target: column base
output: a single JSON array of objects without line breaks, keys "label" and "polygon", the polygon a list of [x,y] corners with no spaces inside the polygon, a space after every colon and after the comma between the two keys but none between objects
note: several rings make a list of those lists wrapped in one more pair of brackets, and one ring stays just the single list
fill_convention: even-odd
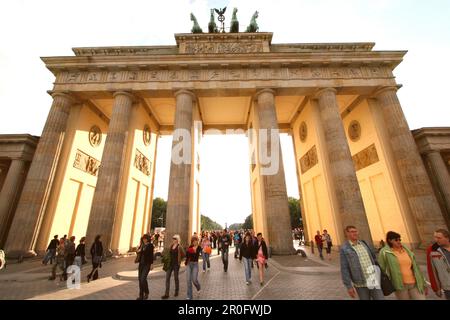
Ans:
[{"label": "column base", "polygon": [[21,262],[25,259],[33,258],[37,256],[37,253],[33,250],[23,251],[18,250],[14,251],[6,252],[6,255],[7,259],[16,259],[20,262]]},{"label": "column base", "polygon": [[274,255],[282,256],[291,255],[296,255],[297,253],[296,249],[293,246],[288,248],[277,249],[269,247],[269,256]]}]

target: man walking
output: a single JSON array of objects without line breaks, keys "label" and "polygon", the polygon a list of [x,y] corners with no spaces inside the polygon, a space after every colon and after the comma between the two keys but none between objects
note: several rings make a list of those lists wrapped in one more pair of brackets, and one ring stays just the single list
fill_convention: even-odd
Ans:
[{"label": "man walking", "polygon": [[50,261],[50,264],[53,264],[53,260],[55,259],[56,255],[56,250],[59,244],[58,235],[55,235],[54,237],[48,245],[46,254],[42,262],[42,264],[47,265],[48,261]]},{"label": "man walking", "polygon": [[227,272],[228,266],[228,261],[229,247],[231,243],[231,238],[227,231],[227,229],[224,229],[223,232],[222,236],[220,238],[220,243],[219,247],[221,251],[222,255],[222,260],[224,267],[224,272]]},{"label": "man walking", "polygon": [[432,288],[438,297],[441,297],[443,291],[446,299],[450,301],[450,234],[448,230],[442,229],[435,230],[434,237],[436,242],[427,249],[427,265],[428,273]]},{"label": "man walking", "polygon": [[323,253],[323,239],[321,234],[320,231],[317,231],[315,238],[316,245],[318,249],[319,255],[322,260],[324,260]]},{"label": "man walking", "polygon": [[384,296],[380,284],[380,271],[377,265],[374,251],[369,247],[365,241],[359,239],[359,234],[357,228],[353,226],[346,226],[345,231],[348,241],[344,242],[340,250],[340,259],[342,280],[348,291],[349,296],[355,299],[358,294],[360,300],[384,300]]},{"label": "man walking", "polygon": [[64,270],[63,275],[64,280],[67,280],[67,270],[70,266],[74,264],[76,250],[75,245],[75,236],[71,236],[65,247],[64,255],[65,257],[65,266]]},{"label": "man walking", "polygon": [[236,260],[239,256],[239,253],[242,241],[242,237],[239,231],[236,231],[234,235],[235,250],[234,257]]}]

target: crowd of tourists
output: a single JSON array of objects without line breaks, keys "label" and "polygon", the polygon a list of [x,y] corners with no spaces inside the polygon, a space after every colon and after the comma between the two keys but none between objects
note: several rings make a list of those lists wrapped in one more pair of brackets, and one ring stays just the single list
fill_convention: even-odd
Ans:
[{"label": "crowd of tourists", "polygon": [[171,246],[162,255],[163,268],[166,272],[166,281],[165,292],[161,299],[169,299],[171,278],[172,274],[174,275],[175,287],[174,297],[179,296],[179,272],[181,264],[183,260],[186,267],[187,293],[187,300],[193,299],[193,285],[196,289],[198,295],[201,290],[201,285],[198,278],[199,268],[199,259],[202,258],[202,264],[201,268],[204,273],[210,271],[210,257],[213,253],[213,249],[217,248],[222,260],[224,273],[228,271],[229,259],[229,248],[234,245],[235,249],[234,258],[244,263],[244,273],[247,286],[251,284],[251,272],[255,264],[259,270],[259,277],[260,285],[263,286],[264,282],[264,269],[268,267],[267,263],[268,257],[268,248],[260,232],[255,236],[254,231],[238,231],[230,232],[226,229],[221,231],[203,232],[199,237],[196,233],[191,237],[189,247],[185,250],[180,242],[180,238],[177,234],[173,236]]},{"label": "crowd of tourists", "polygon": [[[346,226],[345,233],[347,240],[342,243],[339,249],[341,278],[349,296],[363,300],[382,300],[393,292],[398,300],[425,300],[429,292],[425,274],[421,271],[414,252],[403,243],[400,233],[389,231],[377,250],[370,244],[361,239],[358,229],[354,226]],[[216,250],[221,257],[224,273],[228,273],[229,259],[229,248],[235,246],[234,256],[243,266],[243,280],[249,286],[252,282],[252,273],[256,265],[260,285],[264,286],[264,272],[268,268],[269,250],[261,232],[257,234],[252,230],[229,231],[226,229],[218,231],[203,231],[201,235],[193,234],[187,247],[182,243],[179,235],[174,235],[169,246],[162,253],[162,262],[165,273],[165,291],[161,299],[169,299],[172,275],[175,283],[174,297],[180,296],[179,272],[183,262],[186,267],[186,299],[193,300],[193,286],[200,294],[201,286],[198,275],[201,267],[203,273],[211,271],[210,257]],[[437,296],[450,300],[450,234],[448,230],[439,229],[434,232],[434,242],[426,250],[427,273],[431,288]],[[86,257],[86,239],[82,236],[77,246],[75,236],[59,238],[56,234],[49,244],[42,263],[52,265],[50,280],[56,280],[58,269],[60,280],[68,280],[68,267],[75,265],[81,269],[88,261]],[[135,261],[138,265],[139,293],[138,300],[148,299],[149,293],[148,276],[153,267],[156,248],[164,246],[160,242],[163,237],[155,233],[142,235]],[[97,235],[89,250],[92,267],[86,281],[97,280],[99,276],[98,272],[105,260],[105,254],[101,239],[101,235]],[[320,258],[324,260],[323,249],[326,249],[327,258],[331,261],[332,239],[327,230],[317,231],[314,240]],[[292,231],[293,239],[299,240],[299,244],[306,244],[303,230],[297,228]],[[3,255],[2,268],[6,263]],[[202,264],[198,265],[201,257]]]},{"label": "crowd of tourists", "polygon": [[[363,240],[360,240],[358,229],[353,226],[346,226],[345,231],[348,241],[344,242],[340,249],[340,263],[342,280],[350,297],[354,298],[358,297],[362,300],[382,300],[393,292],[398,300],[425,300],[428,293],[427,283],[414,254],[406,245],[402,244],[401,235],[393,231],[388,232],[383,246],[377,254],[374,248]],[[432,289],[438,297],[445,296],[446,300],[450,300],[450,238],[449,230],[439,229],[434,232],[434,243],[426,250],[427,270]]]},{"label": "crowd of tourists", "polygon": [[[47,265],[48,263],[52,264],[51,275],[48,280],[56,280],[58,268],[61,273],[59,277],[60,280],[67,280],[68,276],[68,268],[73,265],[74,265],[81,269],[83,265],[87,264],[86,253],[86,238],[82,237],[79,241],[78,245],[75,244],[76,237],[72,236],[68,239],[66,234],[62,238],[58,239],[58,235],[55,235],[53,239],[50,242],[47,248],[46,253],[42,261],[42,264]],[[100,240],[101,236],[97,235],[90,249],[92,267],[92,271],[88,274],[87,279],[88,283],[91,279],[95,280],[98,279],[98,269],[101,267],[101,263],[104,259],[103,252],[103,246]]]}]

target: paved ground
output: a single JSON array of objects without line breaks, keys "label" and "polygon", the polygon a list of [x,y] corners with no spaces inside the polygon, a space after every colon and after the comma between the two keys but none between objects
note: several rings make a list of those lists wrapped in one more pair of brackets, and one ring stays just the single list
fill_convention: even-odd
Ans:
[{"label": "paved ground", "polygon": [[[194,299],[226,299],[235,300],[248,299],[265,300],[288,299],[349,299],[340,280],[340,274],[333,272],[326,272],[339,264],[337,253],[333,253],[331,263],[323,262],[308,251],[308,259],[297,257],[276,259],[276,264],[271,263],[266,271],[265,284],[261,287],[258,280],[256,265],[253,271],[253,283],[247,287],[245,283],[243,265],[230,254],[228,272],[224,274],[222,263],[220,258],[215,250],[211,260],[211,270],[205,273],[199,272],[199,279],[202,287],[201,294],[196,294],[194,289]],[[87,266],[82,271],[82,281],[80,289],[67,289],[65,282],[47,280],[52,266],[42,266],[39,261],[27,261],[21,264],[11,264],[4,270],[0,271],[0,299],[84,299],[119,300],[136,299],[138,292],[138,283],[132,276],[120,281],[116,274],[131,274],[138,268],[134,261],[134,256],[108,260],[100,271],[101,279],[90,283],[86,283],[86,276],[91,267]],[[156,265],[149,277],[150,299],[160,299],[165,287],[164,274],[161,270],[161,266]],[[313,268],[322,270],[320,274],[310,274],[303,272],[293,272],[294,261],[300,261],[300,268]],[[183,270],[180,274],[180,293],[179,300],[184,300],[186,291],[186,276]],[[430,294],[429,299],[436,299],[435,294]],[[174,285],[172,279],[171,295],[173,295]]]}]

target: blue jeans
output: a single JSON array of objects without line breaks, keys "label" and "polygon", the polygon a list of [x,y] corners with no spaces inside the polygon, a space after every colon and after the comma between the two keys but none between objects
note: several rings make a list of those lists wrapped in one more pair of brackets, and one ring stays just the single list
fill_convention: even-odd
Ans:
[{"label": "blue jeans", "polygon": [[53,261],[56,256],[56,249],[49,249],[46,254],[43,260],[43,263],[46,264],[50,261],[51,264],[53,264]]},{"label": "blue jeans", "polygon": [[320,258],[323,259],[323,245],[317,245]]},{"label": "blue jeans", "polygon": [[203,267],[204,272],[206,270],[206,266],[207,266],[209,270],[210,267],[210,261],[209,257],[210,255],[205,253],[205,252],[202,251]]},{"label": "blue jeans", "polygon": [[180,266],[176,264],[172,264],[166,272],[166,288],[165,295],[168,296],[169,296],[170,286],[170,280],[172,272],[174,273],[175,285],[175,293],[178,294],[179,290],[179,272]]},{"label": "blue jeans", "polygon": [[251,273],[252,263],[252,259],[248,258],[242,257],[244,265],[244,269],[245,273],[246,281],[251,281]]},{"label": "blue jeans", "polygon": [[385,300],[384,294],[383,294],[382,290],[378,289],[369,289],[366,287],[359,288],[357,287],[355,288],[358,294],[360,300]]},{"label": "blue jeans", "polygon": [[150,271],[150,265],[140,264],[139,265],[138,273],[139,285],[139,296],[142,297],[143,295],[147,295],[149,294],[149,290],[147,278]]},{"label": "blue jeans", "polygon": [[186,269],[187,279],[187,297],[188,299],[192,299],[192,285],[193,283],[196,288],[198,292],[201,289],[200,284],[198,281],[198,262],[189,262]]}]

